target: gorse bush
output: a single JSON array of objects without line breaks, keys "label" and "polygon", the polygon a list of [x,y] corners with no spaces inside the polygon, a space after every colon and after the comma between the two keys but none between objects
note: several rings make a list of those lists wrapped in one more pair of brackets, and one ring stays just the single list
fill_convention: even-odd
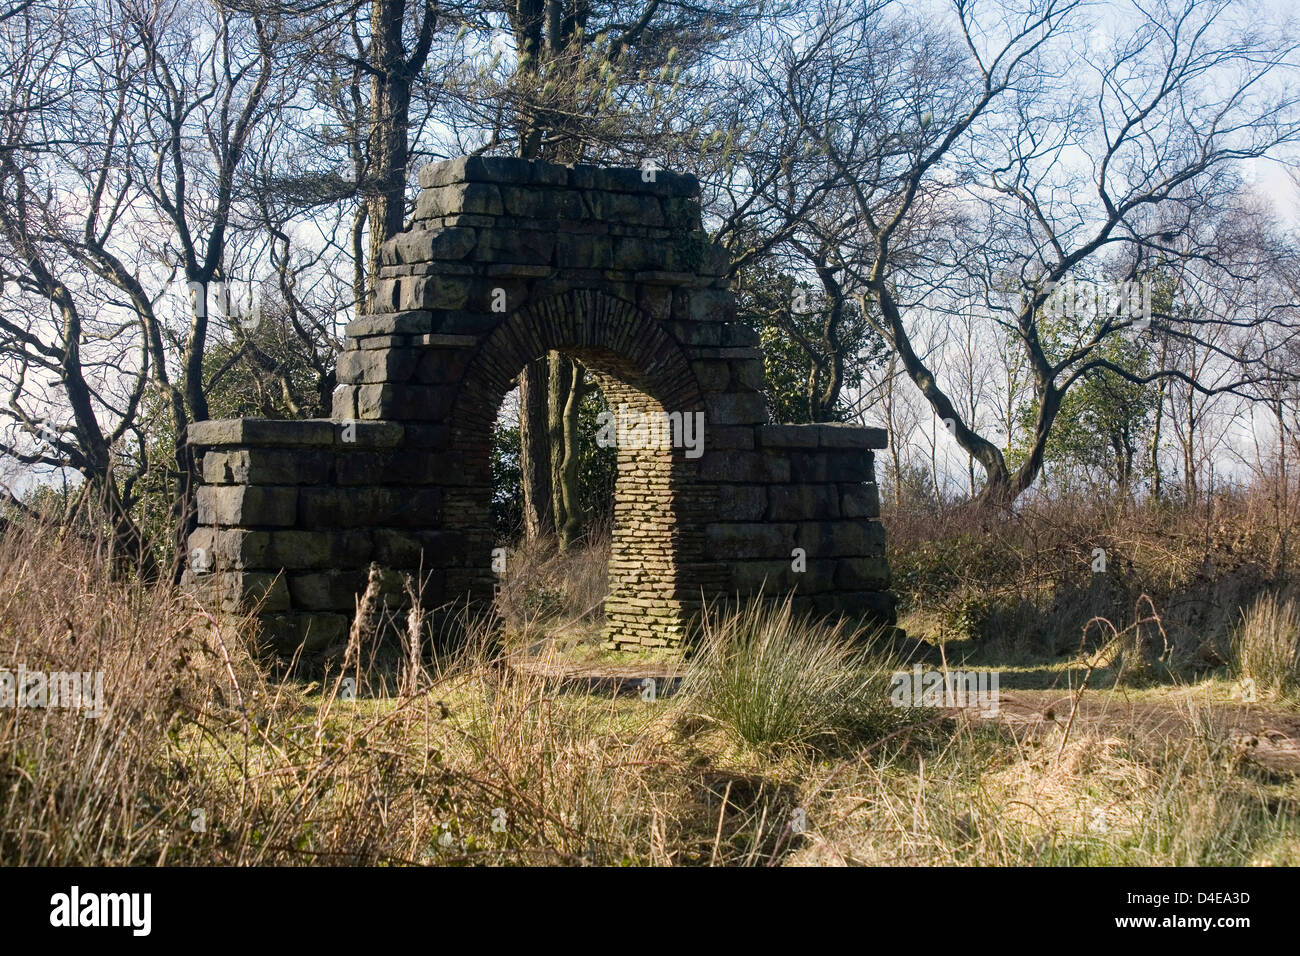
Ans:
[{"label": "gorse bush", "polygon": [[693,705],[736,737],[761,750],[799,746],[820,748],[853,740],[872,740],[887,734],[912,716],[910,711],[892,708],[889,696],[890,675],[903,665],[880,648],[880,633],[851,630],[844,621],[831,624],[793,614],[790,597],[779,603],[764,602],[760,597],[739,604],[707,607],[701,617],[701,645],[685,677],[684,690]]},{"label": "gorse bush", "polygon": [[1264,594],[1242,612],[1242,621],[1233,634],[1233,664],[1238,677],[1254,679],[1257,690],[1277,695],[1290,696],[1300,687],[1300,608],[1294,598],[1282,599],[1276,594]]}]

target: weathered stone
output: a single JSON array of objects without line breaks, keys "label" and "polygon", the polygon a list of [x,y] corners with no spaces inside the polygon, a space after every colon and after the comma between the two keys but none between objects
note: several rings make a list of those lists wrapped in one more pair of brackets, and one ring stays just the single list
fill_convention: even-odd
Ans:
[{"label": "weathered stone", "polygon": [[300,653],[309,657],[323,656],[333,651],[341,651],[346,644],[352,617],[345,614],[318,613],[289,613],[265,614],[261,616],[262,638],[271,651],[285,658],[291,658]]},{"label": "weathered stone", "polygon": [[452,215],[468,215],[501,216],[505,211],[498,186],[482,183],[455,183],[444,186],[424,189],[417,198],[416,219],[429,219]]},{"label": "weathered stone", "polygon": [[773,485],[768,492],[769,505],[766,517],[770,520],[779,521],[818,519],[831,519],[839,517],[838,489],[833,485]]},{"label": "weathered stone", "polygon": [[843,518],[877,518],[880,513],[878,486],[874,483],[846,484],[840,486],[840,511]]},{"label": "weathered stone", "polygon": [[887,432],[882,428],[870,428],[848,424],[832,423],[822,423],[817,426],[820,446],[826,448],[867,449],[883,449],[888,447]]},{"label": "weathered stone", "polygon": [[335,440],[335,426],[327,421],[288,421],[245,418],[201,421],[192,423],[185,430],[190,446],[208,448],[239,446],[290,447],[332,445]]},{"label": "weathered stone", "polygon": [[346,334],[350,338],[357,338],[369,336],[406,335],[432,332],[432,317],[428,312],[418,311],[407,311],[396,314],[373,314],[354,320],[348,325]]},{"label": "weathered stone", "polygon": [[355,609],[358,596],[366,591],[367,573],[365,569],[348,571],[328,571],[289,575],[288,580],[288,591],[295,608],[312,611],[350,610]]},{"label": "weathered stone", "polygon": [[748,558],[773,558],[789,552],[793,545],[795,526],[764,523],[715,523],[706,527],[706,557],[728,560]]},{"label": "weathered stone", "polygon": [[501,186],[500,191],[506,214],[516,217],[538,219],[560,219],[577,220],[588,218],[581,193],[574,190],[542,190],[512,186]]},{"label": "weathered stone", "polygon": [[815,425],[798,424],[792,425],[769,425],[761,425],[757,430],[759,445],[765,448],[788,448],[811,449],[818,447],[819,439]]},{"label": "weathered stone", "polygon": [[542,185],[564,185],[568,178],[564,167],[512,157],[465,156],[441,162],[429,164],[421,168],[418,174],[419,183],[422,188],[429,189],[464,182],[527,183]]},{"label": "weathered stone", "polygon": [[309,528],[438,527],[442,517],[442,490],[438,488],[393,488],[379,487],[362,490],[350,488],[303,488],[299,495],[298,527]]},{"label": "weathered stone", "polygon": [[288,526],[294,523],[298,489],[291,487],[277,487],[228,485],[201,487],[197,492],[198,520],[200,525],[253,527],[264,526]]},{"label": "weathered stone", "polygon": [[766,419],[766,406],[764,396],[760,393],[746,392],[712,394],[705,397],[705,402],[708,419],[721,425],[738,424],[758,424]]},{"label": "weathered stone", "polygon": [[717,514],[720,519],[726,521],[761,521],[765,516],[767,508],[767,489],[763,486],[737,486],[728,488],[725,494],[720,497]]},{"label": "weathered stone", "polygon": [[805,548],[810,557],[873,557],[883,555],[884,541],[883,525],[873,521],[845,521],[799,522],[796,537],[797,546]]},{"label": "weathered stone", "polygon": [[352,384],[395,382],[405,382],[411,378],[417,365],[425,354],[424,350],[412,349],[350,350],[340,354],[336,369],[339,381]]},{"label": "weathered stone", "polygon": [[481,230],[478,244],[474,256],[478,262],[537,264],[551,265],[557,238],[553,232],[524,229],[511,229],[497,228]]},{"label": "weathered stone", "polygon": [[200,527],[189,535],[188,544],[187,568],[197,575],[255,568],[265,568],[268,564],[267,554],[271,533],[263,531],[252,531],[244,529],[221,529],[213,527]]},{"label": "weathered stone", "polygon": [[847,591],[877,591],[889,589],[890,583],[890,574],[887,560],[882,556],[877,557],[858,557],[840,560],[836,563],[834,580],[835,588]]},{"label": "weathered stone", "polygon": [[705,455],[700,468],[700,478],[705,480],[754,484],[784,483],[790,481],[790,464],[785,458],[756,452],[735,452],[723,455]]},{"label": "weathered stone", "polygon": [[874,477],[870,451],[863,450],[837,453],[813,452],[791,452],[789,456],[792,472],[792,481],[822,483],[829,482],[874,482]]},{"label": "weathered stone", "polygon": [[201,602],[217,606],[226,612],[239,613],[255,608],[263,613],[289,610],[290,605],[289,594],[283,574],[260,571],[232,571],[209,574],[195,580],[192,587]]},{"label": "weathered stone", "polygon": [[736,315],[736,307],[734,298],[730,292],[719,290],[692,291],[689,302],[689,320],[699,322],[733,322]]},{"label": "weathered stone", "polygon": [[362,385],[357,388],[357,404],[358,416],[363,419],[406,420],[414,419],[429,420],[439,420],[449,412],[454,396],[454,391],[448,387],[386,383],[371,385]]},{"label": "weathered stone", "polygon": [[[424,277],[415,277],[402,280],[400,298],[402,308],[414,310],[457,310],[465,308],[468,302],[471,283],[461,276],[437,274]],[[423,328],[409,330],[427,333],[432,331],[431,323]]]},{"label": "weathered stone", "polygon": [[[651,417],[619,438],[604,637],[613,648],[657,648],[685,641],[704,600],[758,593],[774,598],[793,593],[799,610],[855,613],[876,622],[893,620],[872,452],[885,445],[883,430],[833,424],[787,426],[768,424],[759,333],[739,318],[726,275],[728,254],[701,229],[696,179],[662,171],[556,166],[506,157],[464,157],[421,169],[414,227],[383,244],[368,313],[350,323],[337,362],[332,422],[225,421],[191,425],[188,442],[202,458],[205,484],[198,492],[199,527],[190,537],[184,583],[229,609],[260,599],[265,641],[279,653],[336,653],[346,641],[352,613],[375,561],[380,570],[384,628],[401,628],[410,585],[429,609],[461,606],[467,598],[475,613],[517,566],[511,553],[502,568],[494,559],[491,436],[500,403],[527,364],[555,349],[582,361],[612,407]],[[637,442],[665,412],[701,426],[690,441],[679,426],[662,446]],[[438,610],[436,628],[452,621]]]},{"label": "weathered stone", "polygon": [[403,233],[392,241],[398,261],[413,264],[460,260],[466,258],[475,247],[477,230],[458,226],[436,228]]},{"label": "weathered stone", "polygon": [[210,484],[273,485],[311,484],[329,480],[333,461],[331,454],[323,451],[255,447],[255,448],[208,452],[203,457],[203,480]]}]

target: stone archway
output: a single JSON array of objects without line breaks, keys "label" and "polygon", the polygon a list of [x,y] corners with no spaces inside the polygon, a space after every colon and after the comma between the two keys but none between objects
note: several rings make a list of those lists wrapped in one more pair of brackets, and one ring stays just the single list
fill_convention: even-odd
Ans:
[{"label": "stone archway", "polygon": [[[555,350],[581,361],[598,383],[612,408],[635,421],[661,421],[671,413],[703,413],[704,401],[687,359],[676,342],[639,307],[598,290],[569,290],[516,311],[489,335],[466,370],[451,417],[451,446],[466,464],[464,485],[448,490],[446,527],[463,532],[471,556],[466,577],[449,579],[449,591],[484,598],[496,581],[483,573],[493,543],[490,523],[481,519],[488,509],[491,479],[488,457],[494,421],[501,401],[526,363]],[[698,570],[702,564],[703,528],[711,502],[692,492],[697,484],[688,449],[681,447],[636,447],[617,445],[617,467],[608,597],[605,604],[606,631],[612,643],[635,634],[641,646],[657,646],[681,640],[686,616],[682,610],[698,600]]]},{"label": "stone archway", "polygon": [[885,446],[883,431],[844,425],[769,425],[762,392],[762,357],[755,332],[739,321],[725,275],[726,257],[700,229],[697,182],[690,176],[466,156],[422,169],[416,214],[409,230],[385,245],[370,314],[349,324],[332,419],[302,422],[228,420],[192,425],[188,440],[203,453],[205,487],[198,491],[200,527],[189,543],[207,571],[192,579],[232,606],[260,599],[262,620],[276,646],[322,648],[341,639],[372,561],[385,570],[385,598],[400,605],[404,575],[420,574],[426,603],[485,599],[491,594],[490,439],[498,404],[525,363],[553,349],[571,354],[593,370],[611,403],[645,415],[699,416],[704,439],[698,448],[619,446],[619,476],[606,634],[613,647],[644,647],[680,643],[701,600],[719,595],[796,592],[796,601],[812,611],[855,611],[893,620],[871,449]]}]

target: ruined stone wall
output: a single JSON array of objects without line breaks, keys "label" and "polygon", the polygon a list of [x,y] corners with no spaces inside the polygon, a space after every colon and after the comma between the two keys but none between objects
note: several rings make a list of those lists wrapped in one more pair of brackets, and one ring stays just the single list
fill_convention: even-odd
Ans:
[{"label": "ruined stone wall", "polygon": [[606,638],[613,647],[659,646],[681,642],[701,599],[765,589],[770,595],[796,589],[800,605],[816,611],[846,610],[893,618],[870,449],[885,447],[881,430],[831,425],[774,425],[767,423],[757,334],[739,321],[725,275],[726,258],[701,229],[695,179],[673,173],[554,165],[510,159],[462,158],[421,169],[421,190],[411,228],[385,245],[371,313],[349,324],[331,421],[221,421],[192,425],[188,439],[205,452],[198,529],[189,546],[210,565],[193,579],[233,607],[259,597],[270,640],[282,651],[305,640],[313,652],[340,641],[371,560],[386,568],[385,593],[400,607],[404,575],[423,580],[425,604],[489,600],[493,591],[490,454],[493,424],[501,401],[524,365],[551,350],[565,351],[589,368],[611,405],[642,416],[703,415],[702,448],[619,446]]}]

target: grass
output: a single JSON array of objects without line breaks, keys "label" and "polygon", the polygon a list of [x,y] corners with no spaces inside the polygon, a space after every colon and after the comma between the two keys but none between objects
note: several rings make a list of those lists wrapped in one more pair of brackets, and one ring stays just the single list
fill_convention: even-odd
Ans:
[{"label": "grass", "polygon": [[[278,678],[252,654],[249,622],[209,612],[172,588],[116,578],[90,544],[43,529],[14,527],[0,537],[0,666],[38,670],[104,670],[108,704],[98,720],[63,710],[0,709],[0,862],[7,864],[720,865],[1300,864],[1299,785],[1295,770],[1263,766],[1224,716],[1225,710],[1286,729],[1299,726],[1293,700],[1280,696],[1246,708],[1228,701],[1232,668],[1180,685],[1164,670],[1136,687],[1120,681],[1126,624],[1109,637],[1119,658],[1079,685],[1107,641],[1062,655],[1027,657],[1004,675],[1003,688],[1056,681],[1059,713],[1009,712],[992,721],[961,713],[890,708],[887,675],[901,665],[843,623],[796,618],[786,604],[719,605],[710,609],[680,693],[653,702],[589,691],[554,676],[575,665],[634,666],[641,660],[604,657],[593,647],[599,621],[584,611],[604,569],[598,556],[543,556],[541,588],[560,594],[546,614],[508,614],[505,647],[483,621],[469,622],[470,640],[431,659],[371,656],[363,613],[345,662],[309,683]],[[1292,621],[1283,604],[1243,618],[1243,660],[1255,663],[1266,621]],[[1135,700],[1163,714],[1160,734],[1124,715]],[[527,573],[513,582],[518,609],[529,605]],[[543,667],[518,669],[514,656],[530,651]],[[974,656],[990,659],[990,642],[972,639]]]},{"label": "grass", "polygon": [[752,747],[765,751],[800,746],[822,749],[856,739],[870,741],[890,733],[914,715],[893,709],[889,702],[889,675],[904,664],[877,650],[879,632],[850,631],[844,621],[828,623],[792,614],[790,598],[771,606],[758,601],[706,608],[701,620],[702,645],[688,669],[684,692],[707,718]]},{"label": "grass", "polygon": [[1273,696],[1293,696],[1300,685],[1300,610],[1294,598],[1283,599],[1272,593],[1263,595],[1242,612],[1242,620],[1235,632],[1232,641],[1234,670],[1241,679],[1253,681],[1257,690]]}]

